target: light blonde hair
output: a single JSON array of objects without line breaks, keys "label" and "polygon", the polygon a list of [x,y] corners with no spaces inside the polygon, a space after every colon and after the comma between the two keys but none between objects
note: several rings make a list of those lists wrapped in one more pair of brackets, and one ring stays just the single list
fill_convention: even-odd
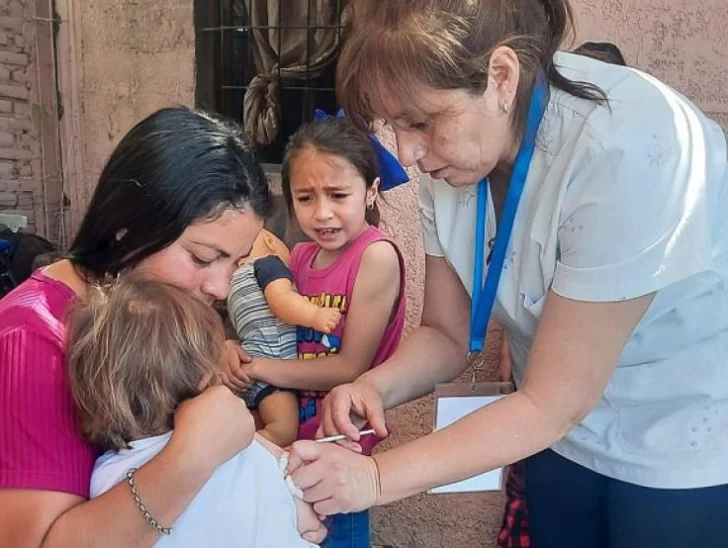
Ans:
[{"label": "light blonde hair", "polygon": [[129,442],[140,437],[160,434],[171,429],[175,410],[181,402],[199,394],[205,379],[216,376],[224,347],[225,337],[220,317],[211,307],[184,291],[168,284],[129,275],[104,286],[89,288],[86,300],[71,309],[68,324],[66,347],[70,386],[80,417],[82,433],[89,442],[107,449],[127,448]]},{"label": "light blonde hair", "polygon": [[520,63],[520,77],[512,123],[519,133],[523,132],[532,89],[539,74],[543,74],[550,84],[575,96],[605,104],[605,93],[593,84],[569,80],[558,71],[552,58],[564,40],[573,35],[572,11],[568,0],[358,0],[350,4],[350,23],[337,66],[337,94],[348,116],[360,124],[384,117],[384,99],[391,98],[396,105],[410,106],[423,86],[439,90],[465,90],[472,93],[482,93],[486,90],[491,53],[499,46],[508,46],[517,53]]}]

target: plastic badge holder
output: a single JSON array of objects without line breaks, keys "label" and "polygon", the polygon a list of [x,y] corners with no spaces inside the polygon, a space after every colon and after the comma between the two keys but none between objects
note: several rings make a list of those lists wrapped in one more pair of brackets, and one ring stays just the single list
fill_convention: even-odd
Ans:
[{"label": "plastic badge holder", "polygon": [[[472,385],[465,383],[456,383],[438,384],[435,389],[434,431],[444,428],[463,417],[512,393],[515,389],[513,383],[507,382],[483,382]],[[430,494],[461,493],[491,491],[501,491],[504,487],[504,468],[500,468],[457,482],[428,490]]]}]

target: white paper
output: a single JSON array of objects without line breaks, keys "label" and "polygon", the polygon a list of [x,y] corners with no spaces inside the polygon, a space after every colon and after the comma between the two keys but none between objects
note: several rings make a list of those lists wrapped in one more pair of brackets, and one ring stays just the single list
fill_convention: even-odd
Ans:
[{"label": "white paper", "polygon": [[[446,397],[436,398],[436,418],[435,431],[444,428],[463,417],[478,409],[494,402],[503,397],[503,395],[488,396]],[[428,492],[434,494],[486,491],[500,491],[502,487],[503,468],[499,468],[473,477],[469,479],[432,489]]]}]

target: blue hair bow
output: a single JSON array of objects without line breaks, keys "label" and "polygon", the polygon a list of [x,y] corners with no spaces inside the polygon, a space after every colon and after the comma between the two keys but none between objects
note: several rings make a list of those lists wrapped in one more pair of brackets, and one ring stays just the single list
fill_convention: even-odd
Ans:
[{"label": "blue hair bow", "polygon": [[[381,143],[375,135],[369,135],[372,142],[377,159],[381,190],[386,191],[401,185],[409,181],[408,175],[396,157],[385,147]],[[313,117],[313,121],[318,121],[325,120],[332,117],[320,109],[316,109]],[[345,116],[343,109],[339,109],[336,115],[337,119]]]}]

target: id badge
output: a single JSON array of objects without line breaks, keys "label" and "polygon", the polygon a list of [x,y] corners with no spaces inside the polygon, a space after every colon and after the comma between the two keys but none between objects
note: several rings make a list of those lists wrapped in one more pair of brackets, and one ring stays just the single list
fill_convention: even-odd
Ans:
[{"label": "id badge", "polygon": [[[438,384],[435,389],[434,396],[434,431],[442,429],[471,413],[502,398],[516,390],[512,382],[482,382],[473,384],[457,383]],[[498,491],[503,490],[505,474],[502,467],[461,481],[431,489],[427,493],[434,494]]]}]

